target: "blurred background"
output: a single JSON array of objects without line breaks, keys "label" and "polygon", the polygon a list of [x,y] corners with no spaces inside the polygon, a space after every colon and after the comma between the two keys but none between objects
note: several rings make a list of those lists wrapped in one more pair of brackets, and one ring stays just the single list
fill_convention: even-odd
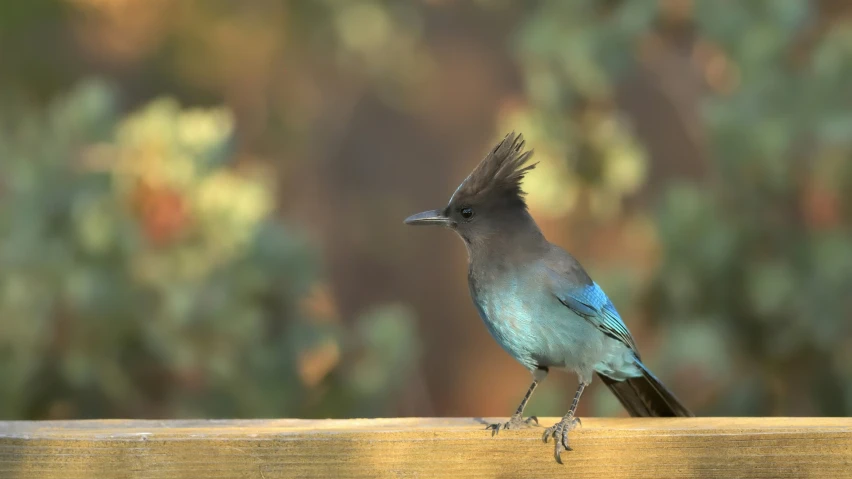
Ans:
[{"label": "blurred background", "polygon": [[[610,295],[636,337],[646,363],[699,415],[852,415],[852,3],[844,1],[596,0],[429,0],[31,0],[0,5],[0,419],[234,417],[509,416],[526,390],[530,376],[491,340],[468,297],[465,248],[449,231],[404,228],[401,220],[411,213],[444,205],[458,184],[498,140],[513,129],[523,133],[541,165],[525,180],[531,209],[548,238],[575,254]],[[527,412],[540,415],[564,415],[577,384],[573,375],[553,373],[535,395]],[[613,396],[597,381],[581,401],[580,415],[625,415]]]}]

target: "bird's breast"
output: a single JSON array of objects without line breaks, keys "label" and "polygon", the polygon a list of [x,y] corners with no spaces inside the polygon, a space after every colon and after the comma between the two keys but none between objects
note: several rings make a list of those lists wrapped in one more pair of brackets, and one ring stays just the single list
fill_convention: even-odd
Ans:
[{"label": "bird's breast", "polygon": [[545,314],[544,309],[550,298],[538,297],[543,295],[536,291],[534,284],[530,284],[530,279],[521,274],[507,274],[482,275],[470,274],[469,281],[472,297],[480,315],[490,333],[498,343],[512,356],[527,367],[532,368],[537,366],[534,358],[542,340],[543,333],[540,320]]},{"label": "bird's breast", "polygon": [[484,273],[472,271],[469,276],[469,285],[474,302],[482,319],[491,335],[506,351],[527,368],[531,369],[543,366],[565,367],[572,368],[583,362],[585,357],[592,357],[598,354],[592,350],[599,347],[599,340],[603,335],[590,324],[560,303],[547,284],[534,270],[530,272],[521,271],[513,273],[506,271],[491,270]]}]

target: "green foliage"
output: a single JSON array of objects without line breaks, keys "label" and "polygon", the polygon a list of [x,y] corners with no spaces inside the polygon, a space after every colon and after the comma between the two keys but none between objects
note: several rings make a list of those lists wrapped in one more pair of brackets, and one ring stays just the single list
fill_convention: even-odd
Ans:
[{"label": "green foliage", "polygon": [[[852,304],[847,293],[852,289],[852,258],[849,202],[840,200],[846,186],[852,182],[852,170],[847,166],[852,149],[852,133],[848,120],[848,90],[841,79],[852,75],[852,59],[840,53],[848,48],[849,25],[840,24],[827,28],[805,52],[798,52],[803,29],[816,13],[800,2],[761,2],[724,5],[700,1],[695,19],[708,40],[721,46],[737,83],[730,93],[708,97],[705,116],[719,178],[708,189],[685,185],[670,190],[658,214],[666,257],[656,283],[657,312],[663,321],[698,325],[703,318],[713,317],[732,353],[744,360],[747,367],[727,371],[728,387],[750,381],[756,398],[770,398],[755,407],[760,414],[784,414],[794,402],[806,402],[816,415],[845,415],[852,411],[840,398],[828,396],[820,385],[833,382],[839,389],[851,383],[850,369],[841,366],[844,345],[852,338]],[[693,352],[685,351],[672,355],[675,361],[692,361]]]},{"label": "green foliage", "polygon": [[[0,138],[0,307],[0,383],[0,415],[16,418],[116,416],[145,417],[211,417],[311,416],[324,411],[315,404],[333,390],[333,412],[342,415],[371,410],[377,396],[388,401],[415,360],[411,313],[401,306],[370,312],[347,328],[322,304],[304,304],[320,284],[316,254],[299,228],[277,220],[273,214],[274,191],[263,170],[230,168],[234,122],[225,109],[183,110],[170,99],[157,100],[127,117],[117,116],[115,92],[103,84],[89,81],[52,105],[45,114],[4,114]],[[361,377],[371,374],[368,388]]]},{"label": "green foliage", "polygon": [[526,83],[528,103],[510,114],[504,121],[508,128],[523,131],[535,146],[541,167],[530,175],[528,182],[532,204],[557,215],[577,210],[579,196],[587,197],[592,215],[609,219],[619,212],[623,198],[635,192],[644,182],[647,164],[646,155],[613,101],[619,75],[628,70],[633,63],[630,47],[650,25],[657,7],[651,2],[602,2],[587,0],[568,2],[551,0],[542,2],[530,14],[517,33],[515,50]]}]

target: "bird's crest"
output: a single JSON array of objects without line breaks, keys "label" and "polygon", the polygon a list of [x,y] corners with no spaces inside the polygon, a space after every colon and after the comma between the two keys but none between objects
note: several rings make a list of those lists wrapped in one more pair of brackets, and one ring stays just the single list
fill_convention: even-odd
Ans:
[{"label": "bird's crest", "polygon": [[509,134],[498,144],[492,150],[477,166],[458,188],[449,202],[460,199],[476,202],[486,199],[503,200],[525,207],[524,194],[520,184],[526,173],[533,169],[537,163],[524,166],[532,156],[533,150],[524,151],[525,142],[521,133],[516,135],[514,131]]}]

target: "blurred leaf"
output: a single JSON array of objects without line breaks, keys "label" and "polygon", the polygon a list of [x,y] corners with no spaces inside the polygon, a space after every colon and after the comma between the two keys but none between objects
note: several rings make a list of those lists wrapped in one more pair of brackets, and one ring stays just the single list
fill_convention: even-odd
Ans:
[{"label": "blurred leaf", "polygon": [[[0,380],[14,388],[0,392],[0,415],[17,418],[90,415],[111,416],[267,416],[292,414],[310,407],[312,395],[335,392],[340,413],[349,414],[398,389],[417,357],[411,312],[400,306],[379,309],[362,319],[353,331],[319,316],[323,312],[300,307],[300,299],[317,285],[317,254],[300,229],[274,218],[274,187],[265,171],[227,168],[234,131],[233,116],[223,108],[183,110],[173,99],[158,99],[124,118],[113,118],[116,98],[111,88],[97,81],[83,84],[13,131],[0,131],[0,151],[11,152],[1,166],[9,179],[0,190],[0,230],[6,239],[0,245],[0,320],[4,325],[0,355],[17,367],[0,369]],[[352,371],[339,359],[363,350],[371,360]]]}]

